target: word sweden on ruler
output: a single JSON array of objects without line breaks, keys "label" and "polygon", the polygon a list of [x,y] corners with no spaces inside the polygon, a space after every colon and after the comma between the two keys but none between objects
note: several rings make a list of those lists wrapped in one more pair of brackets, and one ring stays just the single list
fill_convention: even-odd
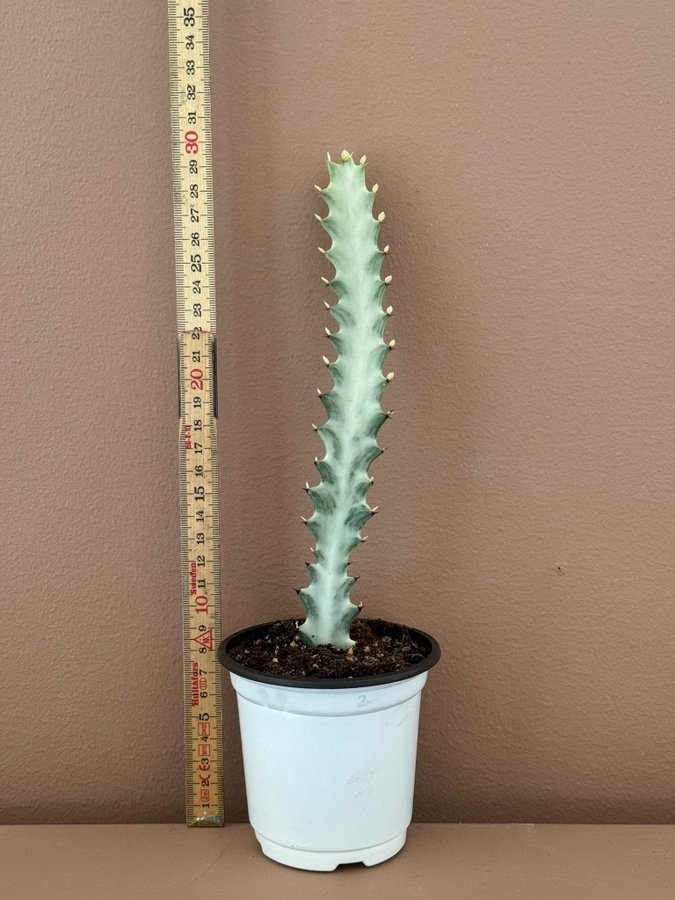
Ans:
[{"label": "word sweden on ruler", "polygon": [[196,0],[189,6],[169,0],[169,27],[172,135],[180,412],[179,433],[183,647],[185,695],[185,755],[186,823],[191,826],[222,826],[224,821],[223,786],[221,676],[216,654],[221,634],[217,454],[216,310],[215,298],[208,28],[208,2]]}]

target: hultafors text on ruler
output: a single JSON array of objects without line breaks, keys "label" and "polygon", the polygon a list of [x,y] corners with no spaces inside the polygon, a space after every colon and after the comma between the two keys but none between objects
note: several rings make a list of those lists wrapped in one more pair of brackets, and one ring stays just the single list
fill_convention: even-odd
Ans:
[{"label": "hultafors text on ruler", "polygon": [[186,824],[205,826],[223,825],[221,676],[216,652],[220,639],[220,561],[219,557],[215,299],[210,102],[208,40],[208,2],[196,0],[189,6],[169,0],[169,23],[172,141],[180,413],[179,442],[183,648],[185,703],[185,760]]}]

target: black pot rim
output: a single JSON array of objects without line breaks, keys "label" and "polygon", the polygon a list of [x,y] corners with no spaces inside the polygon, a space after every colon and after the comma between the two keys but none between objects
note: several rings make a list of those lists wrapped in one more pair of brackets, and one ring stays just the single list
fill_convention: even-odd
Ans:
[{"label": "black pot rim", "polygon": [[387,623],[404,627],[416,638],[427,646],[427,654],[423,660],[403,670],[349,678],[314,678],[306,676],[279,676],[262,672],[248,667],[234,660],[228,650],[238,639],[284,621],[302,622],[296,619],[270,621],[238,630],[225,638],[218,647],[218,658],[221,665],[230,672],[253,681],[285,687],[328,689],[349,688],[360,688],[406,680],[429,670],[440,660],[441,652],[438,642],[428,633],[409,626],[402,626],[397,623]]}]

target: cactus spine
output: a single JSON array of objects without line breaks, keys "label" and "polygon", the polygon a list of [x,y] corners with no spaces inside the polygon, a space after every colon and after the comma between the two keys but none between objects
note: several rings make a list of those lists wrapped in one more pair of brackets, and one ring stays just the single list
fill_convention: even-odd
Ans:
[{"label": "cactus spine", "polygon": [[306,488],[315,509],[306,522],[315,539],[315,562],[308,563],[310,585],[297,591],[308,615],[299,629],[302,640],[313,646],[327,644],[346,649],[354,645],[348,631],[360,608],[350,601],[350,590],[357,579],[347,572],[349,555],[364,539],[360,528],[377,511],[365,502],[372,479],[367,472],[372,461],[383,452],[376,435],[389,414],[380,407],[381,392],[394,373],[382,374],[382,363],[395,342],[386,343],[382,337],[391,308],[382,309],[382,296],[392,277],[380,278],[381,261],[388,248],[380,251],[377,241],[384,213],[375,218],[372,213],[376,184],[371,192],[365,184],[365,156],[356,164],[349,152],[343,151],[340,162],[333,162],[328,154],[329,185],[323,189],[317,187],[328,206],[326,218],[317,217],[332,239],[331,247],[322,252],[335,268],[333,280],[323,279],[339,298],[329,309],[340,329],[326,334],[338,353],[335,362],[323,357],[334,382],[329,392],[317,391],[328,415],[326,422],[315,428],[325,447],[324,459],[314,459],[320,476],[319,485]]}]

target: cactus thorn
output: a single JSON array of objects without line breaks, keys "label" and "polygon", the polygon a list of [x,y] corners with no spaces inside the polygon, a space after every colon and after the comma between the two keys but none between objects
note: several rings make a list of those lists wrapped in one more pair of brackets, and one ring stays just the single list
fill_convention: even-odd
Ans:
[{"label": "cactus thorn", "polygon": [[300,517],[303,523],[307,524],[307,518],[301,515]]},{"label": "cactus thorn", "polygon": [[318,464],[319,458],[318,460],[318,456],[315,456],[314,459],[314,463],[317,464]]},{"label": "cactus thorn", "polygon": [[396,343],[395,339],[392,339],[388,344],[389,349],[394,349]]},{"label": "cactus thorn", "polygon": [[388,254],[390,249],[390,247],[387,243],[383,249],[382,251],[384,254]]},{"label": "cactus thorn", "polygon": [[310,490],[310,486],[308,481],[306,481],[305,488],[305,490]]},{"label": "cactus thorn", "polygon": [[393,313],[393,305],[392,307],[391,305],[387,307],[385,311],[387,316],[391,316]]},{"label": "cactus thorn", "polygon": [[388,410],[386,414],[388,418],[391,418],[393,415],[395,410],[391,409],[389,410]]},{"label": "cactus thorn", "polygon": [[319,192],[322,192],[322,188],[317,184],[314,184],[315,189]]},{"label": "cactus thorn", "polygon": [[363,543],[367,541],[368,539],[368,535],[361,537],[361,543]]},{"label": "cactus thorn", "polygon": [[315,554],[316,552],[316,548],[310,545],[309,549],[311,550],[309,551]]},{"label": "cactus thorn", "polygon": [[372,187],[372,193],[375,194],[378,192],[379,188],[379,184],[375,183]]},{"label": "cactus thorn", "polygon": [[323,248],[319,246],[317,247],[318,251],[322,254],[325,254],[326,252],[327,251]]},{"label": "cactus thorn", "polygon": [[371,510],[372,514],[376,514],[377,513],[379,509],[379,505],[375,505]]},{"label": "cactus thorn", "polygon": [[346,161],[351,158],[351,154],[345,149],[341,152],[341,160]]},{"label": "cactus thorn", "polygon": [[318,426],[314,423],[311,423],[311,426],[314,431],[316,431],[318,430]]},{"label": "cactus thorn", "polygon": [[330,162],[332,161],[331,156],[329,151],[328,150],[326,154],[327,158],[327,161]]},{"label": "cactus thorn", "polygon": [[329,310],[331,309],[331,305],[326,301],[324,301],[324,306]]},{"label": "cactus thorn", "polygon": [[362,576],[351,576],[354,580],[354,582],[357,582],[360,578]]},{"label": "cactus thorn", "polygon": [[314,214],[314,215],[316,219],[320,222],[324,221],[323,220],[321,216],[317,213]]},{"label": "cactus thorn", "polygon": [[322,395],[322,391],[317,386],[317,393],[320,398]]},{"label": "cactus thorn", "polygon": [[390,372],[385,376],[388,383],[394,379],[395,374],[394,372]]},{"label": "cactus thorn", "polygon": [[381,224],[385,219],[385,212],[383,211],[381,211],[377,217],[377,219]]},{"label": "cactus thorn", "polygon": [[384,283],[388,285],[389,284],[392,282],[393,278],[394,277],[390,274],[384,278]]},{"label": "cactus thorn", "polygon": [[369,480],[371,485],[374,484],[375,478],[371,476]]},{"label": "cactus thorn", "polygon": [[360,165],[365,165],[367,158],[365,154],[360,158]]},{"label": "cactus thorn", "polygon": [[325,365],[328,366],[330,365],[330,360],[325,356],[323,356],[322,359]]},{"label": "cactus thorn", "polygon": [[332,332],[327,327],[324,328],[326,336],[330,338],[332,336]]},{"label": "cactus thorn", "polygon": [[325,276],[321,276],[321,279],[324,284],[329,285],[329,281]]}]

